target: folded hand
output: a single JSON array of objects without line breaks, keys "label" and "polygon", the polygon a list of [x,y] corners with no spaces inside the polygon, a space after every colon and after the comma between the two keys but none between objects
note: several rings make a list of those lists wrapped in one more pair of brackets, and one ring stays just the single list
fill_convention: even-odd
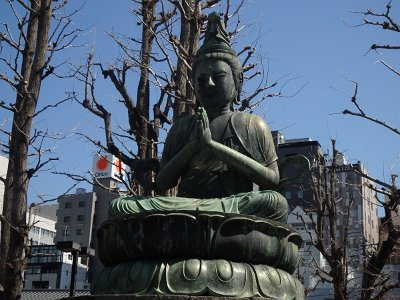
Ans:
[{"label": "folded hand", "polygon": [[204,108],[203,107],[199,107],[197,111],[198,136],[199,140],[201,146],[208,146],[212,141],[211,132],[210,130],[208,117],[206,112]]}]

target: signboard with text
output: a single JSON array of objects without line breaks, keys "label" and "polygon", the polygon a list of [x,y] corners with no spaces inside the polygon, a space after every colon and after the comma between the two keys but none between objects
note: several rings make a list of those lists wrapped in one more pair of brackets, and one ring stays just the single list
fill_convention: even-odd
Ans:
[{"label": "signboard with text", "polygon": [[117,158],[110,154],[104,155],[96,154],[93,159],[93,163],[92,170],[94,177],[98,179],[103,178],[112,178],[116,180],[121,181],[121,175],[123,178],[124,172],[124,166],[122,162]]}]

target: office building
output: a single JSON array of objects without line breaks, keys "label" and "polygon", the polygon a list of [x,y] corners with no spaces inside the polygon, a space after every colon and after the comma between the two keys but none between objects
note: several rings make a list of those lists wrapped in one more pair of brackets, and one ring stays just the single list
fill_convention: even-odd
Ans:
[{"label": "office building", "polygon": [[83,189],[77,189],[76,193],[71,195],[67,195],[59,198],[58,201],[59,207],[57,213],[56,236],[54,242],[56,243],[60,241],[73,241],[78,243],[83,247],[90,247],[93,229],[93,221],[95,209],[95,203],[97,200],[97,194],[94,192],[87,192]]},{"label": "office building", "polygon": [[[369,187],[373,183],[358,173],[368,174],[365,166],[359,161],[353,164],[348,164],[344,156],[340,155],[341,159],[339,159],[336,171],[336,175],[339,181],[338,182],[335,193],[340,200],[338,209],[344,213],[338,214],[337,226],[338,226],[337,232],[343,236],[339,237],[343,239],[344,229],[347,225],[347,216],[349,220],[348,229],[349,246],[351,250],[350,257],[354,258],[355,267],[363,262],[363,258],[370,251],[375,250],[379,240],[379,230],[378,207],[376,196],[376,192]],[[350,217],[346,212],[349,211]]]},{"label": "office building", "polygon": [[54,244],[54,238],[56,234],[55,223],[56,225],[55,216],[55,212],[57,208],[57,205],[48,205],[41,207],[40,206],[34,207],[31,211],[31,215],[28,211],[26,218],[27,222],[31,228],[28,235],[29,245],[50,245]]},{"label": "office building", "polygon": [[[32,208],[27,214],[27,222],[31,227],[28,237],[28,242],[30,246],[30,257],[24,273],[24,289],[69,289],[70,283],[72,264],[72,258],[71,254],[60,252],[54,244],[54,238],[56,234],[56,211],[59,204],[51,205],[39,205]],[[89,285],[87,282],[87,266],[81,263],[81,258],[79,258],[77,269],[77,289],[88,289]]]},{"label": "office building", "polygon": [[92,171],[95,177],[95,181],[92,192],[88,192],[84,189],[78,188],[74,194],[63,196],[58,198],[59,207],[57,213],[57,218],[55,243],[62,241],[73,241],[78,243],[83,247],[91,248],[95,250],[95,257],[89,260],[89,279],[92,280],[93,276],[99,272],[103,266],[96,254],[98,251],[98,246],[96,232],[102,223],[108,219],[108,208],[110,201],[119,196],[118,189],[120,182],[120,177],[122,166],[120,161],[109,155],[105,157],[97,155],[94,158]]},{"label": "office building", "polygon": [[[315,240],[316,235],[313,229],[313,223],[311,219],[311,215],[303,210],[301,206],[297,206],[289,213],[288,222],[300,235],[303,240],[303,245],[299,250],[300,260],[297,268],[294,274],[294,276],[298,278],[302,284],[308,296],[313,296],[309,299],[327,299],[332,293],[332,287],[330,284],[322,282],[321,278],[315,273],[316,269],[322,270],[319,274],[324,275],[322,271],[329,272],[329,267],[324,257],[313,244],[313,240]],[[315,215],[313,217],[315,221]]]},{"label": "office building", "polygon": [[[349,285],[354,292],[360,286],[361,274],[361,268],[366,254],[374,249],[378,242],[378,222],[376,193],[368,187],[370,181],[353,170],[367,174],[366,169],[359,160],[353,164],[349,164],[344,155],[340,154],[337,157],[335,198],[337,199],[337,208],[338,213],[335,230],[338,243],[343,240],[346,226],[348,229],[347,233],[349,250],[348,257],[348,264],[350,272],[348,279]],[[326,263],[312,244],[312,236],[307,232],[312,232],[312,223],[310,218],[312,214],[312,209],[315,204],[311,181],[312,172],[308,172],[297,182],[284,186],[281,192],[288,201],[291,213],[288,222],[298,229],[304,240],[304,246],[301,251],[302,257],[301,261],[307,262],[311,257],[321,268],[327,268]],[[282,135],[274,134],[280,166],[285,159],[299,154],[308,158],[313,172],[318,166],[318,160],[324,160],[326,166],[330,168],[329,156],[324,154],[319,143],[308,138],[285,140]],[[308,266],[304,264],[299,267],[303,268],[305,288],[311,287],[316,279],[313,275],[315,271],[315,266]],[[295,171],[290,168],[281,171],[282,177],[291,177]],[[321,296],[327,291],[317,291],[312,296],[316,296],[319,292]],[[330,245],[328,233],[324,244]],[[328,288],[324,284],[323,289]],[[301,234],[302,230],[306,235]]]},{"label": "office building", "polygon": [[[274,141],[278,142],[277,146],[278,164],[282,165],[285,160],[300,154],[309,160],[311,167],[315,167],[317,163],[315,158],[318,156],[323,157],[323,151],[318,141],[314,141],[308,138],[295,139],[285,140],[283,136],[278,132],[274,132],[274,136],[278,136],[280,137]],[[300,179],[293,184],[286,185],[282,193],[287,200],[291,210],[298,206],[304,208],[308,208],[313,205],[313,196],[310,184],[311,178],[309,173],[305,173]],[[297,173],[297,170],[293,170],[292,164],[287,166],[289,167],[280,170],[281,178],[289,178],[293,176]]]},{"label": "office building", "polygon": [[[31,255],[24,274],[24,289],[69,289],[70,287],[72,266],[72,255],[68,253],[65,253],[57,249],[55,245],[39,245],[30,247]],[[81,263],[80,257],[78,261],[76,277],[76,289],[89,289],[90,285],[87,281],[87,266]]]}]

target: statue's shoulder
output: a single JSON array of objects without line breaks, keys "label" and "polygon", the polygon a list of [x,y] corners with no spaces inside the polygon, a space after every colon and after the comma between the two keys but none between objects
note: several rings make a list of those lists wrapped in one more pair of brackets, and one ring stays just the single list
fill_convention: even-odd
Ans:
[{"label": "statue's shoulder", "polygon": [[232,116],[231,120],[233,127],[238,129],[240,128],[244,128],[252,130],[269,131],[269,127],[266,122],[261,116],[254,114],[239,112],[234,112]]},{"label": "statue's shoulder", "polygon": [[176,153],[188,142],[191,137],[192,132],[196,122],[196,119],[194,115],[188,115],[178,118],[180,119],[175,120],[168,133],[164,146],[163,155],[168,153],[172,155]]},{"label": "statue's shoulder", "polygon": [[184,133],[189,133],[192,129],[193,126],[195,122],[195,116],[193,115],[187,115],[185,116],[179,117],[178,119],[174,120],[173,124],[170,129],[168,135],[174,135],[176,134],[181,135]]},{"label": "statue's shoulder", "polygon": [[180,117],[175,120],[174,121],[172,127],[184,127],[194,122],[195,119],[195,115],[186,115],[181,117]]},{"label": "statue's shoulder", "polygon": [[242,146],[247,152],[251,158],[266,166],[270,165],[273,161],[277,160],[272,137],[269,127],[262,117],[254,114],[235,112],[231,118],[231,124],[235,135],[238,139]]}]

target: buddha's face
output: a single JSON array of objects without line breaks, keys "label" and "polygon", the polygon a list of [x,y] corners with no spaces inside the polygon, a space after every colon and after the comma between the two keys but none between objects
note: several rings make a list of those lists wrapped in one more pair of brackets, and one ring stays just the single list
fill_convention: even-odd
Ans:
[{"label": "buddha's face", "polygon": [[213,59],[208,59],[199,63],[196,69],[194,80],[195,80],[195,92],[197,99],[202,106],[206,108],[220,108],[229,107],[230,103],[235,99],[237,92],[232,71],[230,65],[224,61]]}]

